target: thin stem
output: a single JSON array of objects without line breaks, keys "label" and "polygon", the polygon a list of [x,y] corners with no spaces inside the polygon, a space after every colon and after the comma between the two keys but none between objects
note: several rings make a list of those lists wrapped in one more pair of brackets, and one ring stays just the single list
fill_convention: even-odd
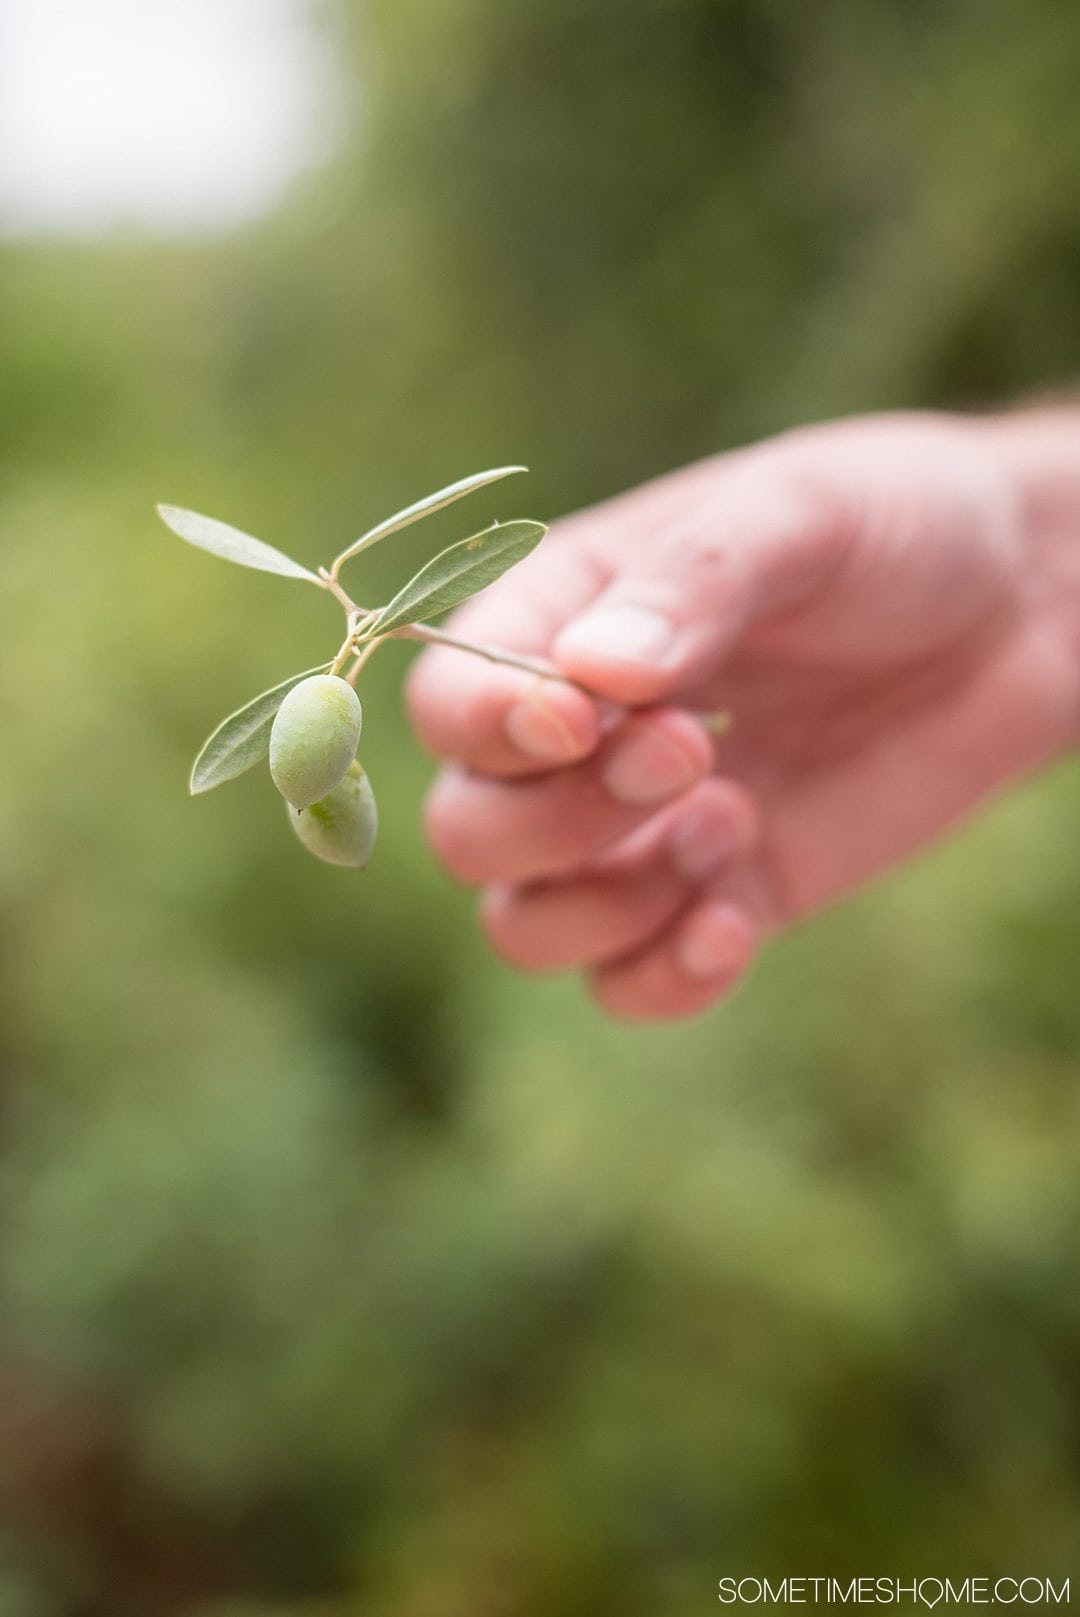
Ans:
[{"label": "thin stem", "polygon": [[[320,566],[318,571],[322,584],[338,601],[346,614],[347,626],[346,637],[329,671],[337,676],[356,648],[357,641],[365,629],[377,615],[377,610],[371,610],[358,606],[341,586],[334,573]],[[353,685],[367,656],[363,654],[346,677]],[[371,651],[380,641],[374,641],[371,646]]]},{"label": "thin stem", "polygon": [[[563,674],[554,664],[542,659],[525,656],[500,648],[478,644],[463,640],[427,625],[414,625],[393,632],[374,643],[379,644],[382,639],[402,638],[446,646],[479,656],[493,663],[506,665],[548,680],[561,683],[581,691],[595,702],[605,700],[587,687]],[[731,713],[723,710],[693,710],[695,716],[713,737],[725,735],[734,723]]]},{"label": "thin stem", "polygon": [[384,637],[379,637],[370,641],[357,653],[355,661],[344,677],[348,683],[355,688],[359,675],[365,665],[384,642]]},{"label": "thin stem", "polygon": [[479,656],[490,662],[505,665],[542,678],[570,685],[582,690],[587,689],[566,676],[552,662],[519,654],[502,648],[479,644],[464,640],[428,625],[417,624],[394,631],[388,638],[404,638],[448,647]]},{"label": "thin stem", "polygon": [[331,675],[338,675],[348,660],[353,651],[358,628],[359,614],[355,609],[348,613],[347,634],[334,660],[330,670]]},{"label": "thin stem", "polygon": [[[514,652],[504,648],[470,642],[426,624],[416,624],[401,628],[371,641],[365,646],[356,646],[366,628],[377,618],[380,608],[364,609],[351,600],[333,573],[321,567],[319,573],[324,585],[342,605],[348,620],[349,634],[331,670],[336,673],[347,660],[350,651],[357,651],[357,659],[345,677],[353,685],[369,656],[387,639],[405,639],[456,649],[517,670],[580,690],[592,699],[597,700],[596,692],[567,676],[551,661]],[[705,727],[714,736],[724,735],[731,727],[733,722],[730,712],[712,710],[695,713]]]},{"label": "thin stem", "polygon": [[[451,647],[480,656],[491,662],[500,663],[543,678],[572,685],[577,683],[567,678],[552,662],[529,657],[500,648],[482,645],[463,640],[431,626],[416,624],[393,632],[388,638],[404,638]],[[339,601],[346,613],[349,626],[349,638],[335,661],[334,671],[346,660],[347,650],[378,615],[379,608],[368,610],[358,606],[342,587],[334,570],[319,568],[319,575],[325,588]]]},{"label": "thin stem", "polygon": [[328,571],[323,567],[319,567],[318,572],[323,585],[338,601],[342,605],[347,617],[357,616],[358,618],[367,615],[364,609],[359,607],[347,594],[334,573]]}]

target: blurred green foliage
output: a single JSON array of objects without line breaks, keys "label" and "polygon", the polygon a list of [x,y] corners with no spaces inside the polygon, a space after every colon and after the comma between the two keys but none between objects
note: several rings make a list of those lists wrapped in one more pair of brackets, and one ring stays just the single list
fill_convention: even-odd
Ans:
[{"label": "blurred green foliage", "polygon": [[[1080,1260],[1080,785],[1071,764],[1021,792],[912,870],[776,946],[732,1005],[689,1027],[642,1031],[604,1023],[571,981],[521,981],[489,959],[473,932],[470,901],[439,876],[422,844],[418,808],[429,772],[399,713],[404,650],[385,652],[366,676],[365,761],[381,797],[382,843],[366,878],[315,866],[287,835],[276,794],[255,776],[194,803],[183,792],[191,754],[226,710],[323,654],[338,619],[312,590],[218,566],[172,540],[151,516],[158,498],[213,512],[315,564],[405,501],[478,467],[523,458],[533,477],[470,501],[469,520],[558,513],[699,454],[820,415],[901,404],[974,404],[1076,379],[1080,359],[1080,12],[1048,0],[622,0],[374,0],[335,11],[357,110],[346,151],[264,228],[215,244],[6,245],[0,253],[0,734],[0,988],[3,1034],[0,1614],[10,1617],[687,1617],[710,1608],[724,1574],[1066,1575],[1080,1564],[1077,1265]],[[450,512],[363,558],[372,594],[387,593],[462,521]]]}]

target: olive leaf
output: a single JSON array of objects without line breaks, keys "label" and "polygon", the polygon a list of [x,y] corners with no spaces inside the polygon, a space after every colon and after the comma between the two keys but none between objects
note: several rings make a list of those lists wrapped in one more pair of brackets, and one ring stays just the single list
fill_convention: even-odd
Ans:
[{"label": "olive leaf", "polygon": [[365,627],[363,638],[368,639],[432,618],[457,605],[486,587],[533,550],[547,531],[545,525],[534,521],[514,521],[495,525],[446,549],[424,566]]},{"label": "olive leaf", "polygon": [[190,795],[199,795],[238,776],[260,761],[268,752],[273,721],[286,695],[306,678],[328,672],[329,663],[296,674],[278,685],[262,693],[245,706],[228,716],[209,737],[195,760],[190,779]]},{"label": "olive leaf", "polygon": [[387,536],[479,489],[504,477],[528,470],[522,466],[507,466],[478,473],[458,481],[411,505],[382,522],[359,538],[337,558],[334,565],[335,576],[343,563]]},{"label": "olive leaf", "polygon": [[224,523],[192,511],[159,503],[157,510],[162,519],[171,530],[190,544],[239,565],[283,576],[312,582],[322,587],[322,581],[317,575],[269,545]]}]

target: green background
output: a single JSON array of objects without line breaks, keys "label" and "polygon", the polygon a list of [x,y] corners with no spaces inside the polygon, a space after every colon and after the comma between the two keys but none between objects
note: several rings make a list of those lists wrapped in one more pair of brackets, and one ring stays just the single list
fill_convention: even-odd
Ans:
[{"label": "green background", "polygon": [[388,593],[433,549],[499,515],[551,516],[711,450],[828,414],[902,405],[975,406],[1076,380],[1080,360],[1080,7],[1003,0],[376,0],[327,6],[352,91],[345,149],[266,225],[215,243],[6,244],[0,251],[0,1211],[0,1615],[17,1617],[690,1617],[713,1608],[723,1575],[1080,1575],[1080,1085],[1080,783],[1068,762],[901,875],[775,946],[730,1005],[684,1028],[626,1029],[603,1020],[574,981],[519,979],[484,952],[466,895],[439,874],[422,841],[418,808],[430,773],[400,713],[406,649],[387,650],[365,677],[365,760],[383,807],[380,848],[365,878],[307,860],[259,773],[198,801],[184,794],[190,756],[225,711],[325,654],[339,621],[330,602],[302,586],[221,566],[176,542],[152,517],[156,499],[213,512],[316,564],[395,507],[480,466],[524,460],[533,474],[414,529],[354,565],[372,594]]}]

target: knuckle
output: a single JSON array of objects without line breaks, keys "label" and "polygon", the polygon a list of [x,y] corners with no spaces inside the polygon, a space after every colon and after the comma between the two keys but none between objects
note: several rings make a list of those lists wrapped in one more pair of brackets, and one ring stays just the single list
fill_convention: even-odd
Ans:
[{"label": "knuckle", "polygon": [[437,653],[425,652],[414,663],[406,676],[404,694],[407,714],[421,741],[432,752],[438,754],[445,731],[442,690],[443,684],[439,676]]},{"label": "knuckle", "polygon": [[766,486],[780,517],[786,516],[789,525],[817,541],[848,542],[857,516],[857,502],[851,478],[837,474],[834,448],[823,440],[824,428],[797,428],[757,447],[748,457],[747,468],[765,496]]},{"label": "knuckle", "polygon": [[432,651],[426,650],[413,661],[407,672],[404,684],[407,705],[411,713],[422,708],[430,697],[435,683],[432,677],[434,661],[436,654]]},{"label": "knuckle", "polygon": [[634,1023],[651,1019],[647,1010],[643,1008],[634,992],[628,989],[618,976],[600,969],[589,974],[588,981],[589,991],[595,1003],[612,1019],[623,1022]]},{"label": "knuckle", "polygon": [[469,817],[450,801],[437,787],[427,800],[424,819],[427,837],[438,860],[453,878],[467,885],[477,885],[489,875],[484,866],[483,852],[471,832]]},{"label": "knuckle", "polygon": [[539,805],[531,841],[528,877],[536,879],[569,875],[606,844],[607,839],[599,834],[587,815],[562,812],[556,806]]},{"label": "knuckle", "polygon": [[494,952],[508,964],[522,971],[536,972],[551,969],[531,929],[523,918],[519,904],[513,897],[500,895],[486,895],[481,907],[481,921],[487,940]]}]

